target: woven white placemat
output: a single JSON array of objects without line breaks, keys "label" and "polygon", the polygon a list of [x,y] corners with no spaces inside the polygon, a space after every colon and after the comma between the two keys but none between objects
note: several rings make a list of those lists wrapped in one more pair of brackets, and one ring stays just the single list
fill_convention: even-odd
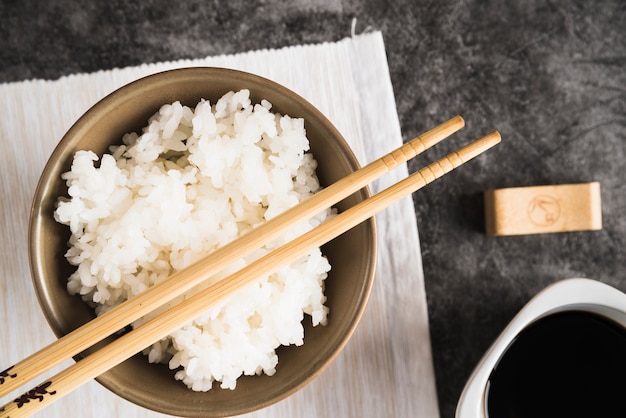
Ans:
[{"label": "woven white placemat", "polygon": [[[0,85],[0,195],[2,235],[0,239],[0,322],[3,326],[0,348],[0,371],[54,340],[37,302],[31,285],[27,252],[27,228],[30,203],[40,173],[53,149],[65,132],[84,111],[113,90],[142,76],[172,68],[195,66],[227,67],[251,72],[279,82],[306,98],[331,120],[351,145],[363,165],[400,145],[402,141],[382,35],[377,31],[330,43],[265,50],[195,60],[153,64],[70,76],[53,81],[36,80]],[[419,242],[411,200],[407,198],[378,215],[379,253],[376,282],[365,314],[355,334],[337,360],[311,384],[285,400],[248,416],[284,418],[311,417],[438,417]],[[94,381],[84,385],[37,415],[43,417],[155,417],[163,415],[138,407],[112,394]],[[371,187],[375,191],[406,176],[404,165]]]}]

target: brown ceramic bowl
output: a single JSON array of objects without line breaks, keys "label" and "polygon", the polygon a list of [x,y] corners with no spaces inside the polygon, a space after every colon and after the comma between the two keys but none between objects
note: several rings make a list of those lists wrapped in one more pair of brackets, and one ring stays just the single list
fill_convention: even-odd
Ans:
[{"label": "brown ceramic bowl", "polygon": [[[202,98],[214,101],[230,90],[249,89],[254,103],[267,98],[273,105],[273,111],[304,119],[312,150],[319,164],[317,172],[322,185],[328,185],[358,168],[358,162],[349,147],[335,127],[313,106],[293,92],[273,82],[247,73],[217,68],[191,68],[164,72],[138,80],[112,93],[86,112],[64,136],[50,158],[43,172],[34,198],[30,222],[30,261],[35,290],[49,324],[59,338],[94,318],[94,311],[77,296],[70,296],[66,290],[66,282],[73,269],[64,258],[70,229],[53,221],[53,211],[58,197],[68,194],[61,174],[69,170],[73,155],[77,150],[90,149],[100,155],[112,144],[120,143],[123,134],[141,129],[161,105],[177,100],[192,106]],[[372,286],[376,256],[375,223],[369,220],[325,245],[323,251],[329,258],[332,269],[326,281],[327,306],[331,309],[327,326],[311,327],[309,318],[305,318],[305,345],[298,347],[282,347],[278,350],[279,362],[275,376],[244,376],[239,379],[235,390],[222,390],[217,383],[210,392],[194,392],[173,377],[174,373],[165,365],[149,364],[145,356],[138,354],[102,375],[97,380],[111,391],[134,403],[153,410],[173,415],[195,417],[232,416],[262,408],[285,398],[315,378],[340,352],[356,327],[364,309]],[[343,210],[368,197],[366,189],[339,203],[338,210]]]}]

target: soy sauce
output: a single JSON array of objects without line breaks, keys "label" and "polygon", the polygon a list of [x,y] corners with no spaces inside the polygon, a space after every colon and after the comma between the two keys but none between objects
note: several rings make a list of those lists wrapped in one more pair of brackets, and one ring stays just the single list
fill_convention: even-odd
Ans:
[{"label": "soy sauce", "polygon": [[587,417],[626,417],[626,328],[604,317],[583,311],[567,311],[547,316],[528,326],[508,347],[490,375],[486,397],[487,417],[492,418]]}]

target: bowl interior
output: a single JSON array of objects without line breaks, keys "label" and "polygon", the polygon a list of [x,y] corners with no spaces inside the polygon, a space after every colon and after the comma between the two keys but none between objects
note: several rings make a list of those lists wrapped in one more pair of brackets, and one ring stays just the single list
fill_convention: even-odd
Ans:
[{"label": "bowl interior", "polygon": [[[319,163],[317,173],[322,185],[328,185],[358,168],[358,162],[341,136],[328,120],[311,105],[289,90],[268,80],[249,74],[231,70],[208,68],[194,68],[165,72],[139,80],[113,93],[94,106],[68,131],[55,150],[43,172],[33,202],[30,224],[30,262],[36,293],[47,319],[56,335],[60,337],[94,318],[93,310],[78,297],[69,295],[66,290],[67,277],[75,270],[64,258],[69,236],[68,228],[55,222],[52,215],[58,197],[68,195],[60,175],[69,170],[73,155],[77,150],[90,149],[100,155],[112,144],[119,143],[124,133],[140,130],[161,105],[178,100],[193,107],[202,97],[214,102],[227,91],[248,88],[254,103],[267,98],[273,105],[272,111],[304,118],[313,154]],[[160,412],[182,416],[229,416],[247,412],[272,404],[299,389],[317,375],[342,349],[356,326],[365,306],[372,285],[376,255],[375,225],[372,218],[325,245],[323,251],[330,261],[332,269],[326,282],[327,305],[331,308],[327,326],[311,327],[309,318],[305,318],[305,344],[300,347],[281,347],[278,352],[279,362],[275,376],[240,377],[235,390],[221,390],[216,383],[210,392],[194,392],[173,378],[174,373],[164,365],[149,364],[143,355],[136,355],[96,379],[110,390],[132,402]],[[336,206],[342,211],[367,197],[367,190],[361,190]]]}]

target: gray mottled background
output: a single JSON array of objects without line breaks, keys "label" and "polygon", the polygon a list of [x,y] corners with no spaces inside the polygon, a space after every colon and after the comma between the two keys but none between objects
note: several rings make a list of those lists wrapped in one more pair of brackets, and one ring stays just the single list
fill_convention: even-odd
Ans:
[{"label": "gray mottled background", "polygon": [[[558,279],[583,275],[626,289],[626,3],[622,0],[583,1],[435,0],[426,1],[396,0],[198,1],[175,2],[170,0],[93,2],[4,0],[0,4],[0,83],[36,78],[55,79],[63,75],[159,61],[337,40],[350,35],[354,18],[356,33],[377,29],[383,32],[403,135],[407,140],[458,113],[468,122],[464,132],[411,164],[410,169],[494,129],[501,130],[504,142],[488,155],[413,196],[421,241],[440,406],[443,417],[453,417],[455,405],[467,377],[487,347],[519,309],[539,290]],[[482,192],[487,188],[595,181],[601,182],[604,225],[603,231],[514,237],[489,238],[484,235]]]}]

